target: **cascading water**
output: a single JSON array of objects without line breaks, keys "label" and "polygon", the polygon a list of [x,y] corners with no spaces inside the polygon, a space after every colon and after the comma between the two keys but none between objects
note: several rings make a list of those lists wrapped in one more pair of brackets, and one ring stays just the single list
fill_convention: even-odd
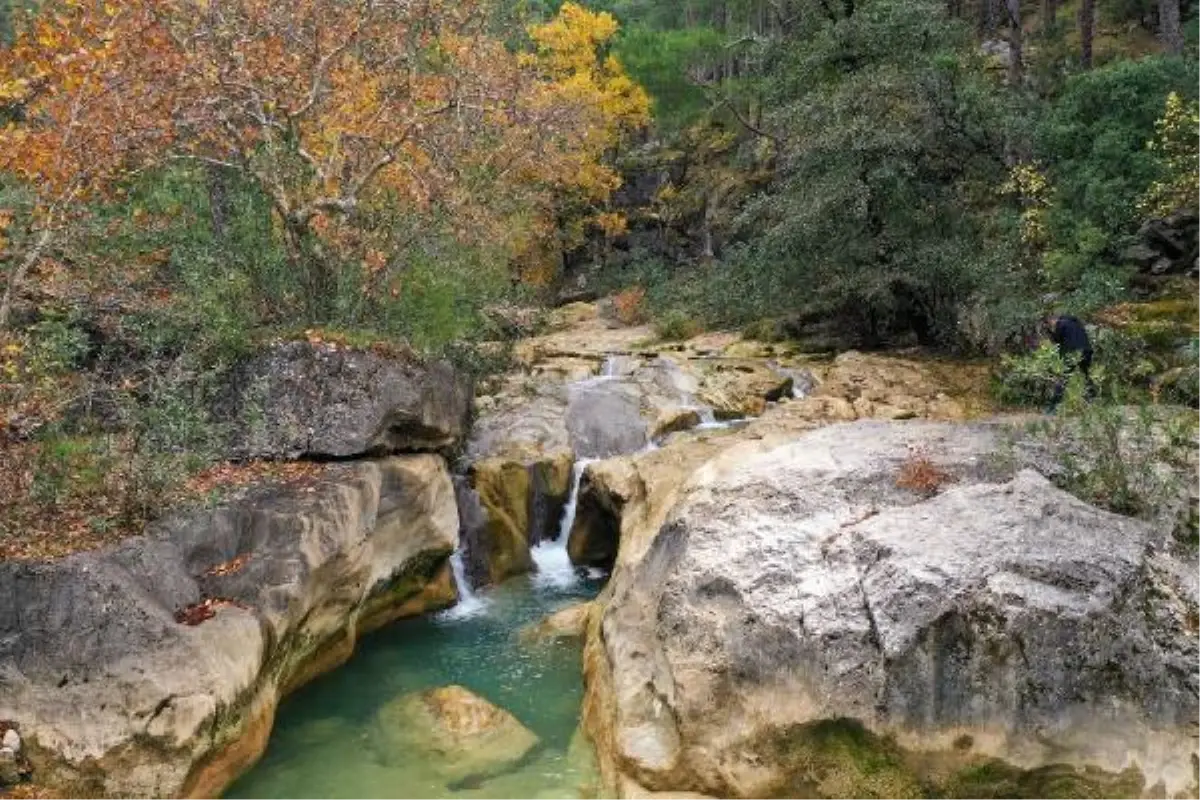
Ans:
[{"label": "cascading water", "polygon": [[484,613],[488,607],[488,600],[475,592],[467,576],[463,559],[463,552],[460,546],[451,556],[450,563],[458,593],[458,600],[454,606],[439,614],[439,618],[447,620],[456,620],[468,618]]},{"label": "cascading water", "polygon": [[533,582],[536,587],[568,588],[578,583],[580,579],[575,566],[571,564],[567,551],[567,542],[576,514],[579,490],[584,470],[594,459],[578,459],[573,466],[571,486],[557,537],[552,540],[544,540],[530,550],[537,569],[533,577]]}]

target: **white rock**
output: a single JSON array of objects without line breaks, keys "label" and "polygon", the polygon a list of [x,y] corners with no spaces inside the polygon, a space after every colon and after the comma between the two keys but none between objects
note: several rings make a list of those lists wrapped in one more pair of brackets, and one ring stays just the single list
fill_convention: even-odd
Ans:
[{"label": "white rock", "polygon": [[0,739],[0,744],[4,749],[8,749],[15,753],[19,752],[21,747],[21,738],[16,730],[9,728]]}]

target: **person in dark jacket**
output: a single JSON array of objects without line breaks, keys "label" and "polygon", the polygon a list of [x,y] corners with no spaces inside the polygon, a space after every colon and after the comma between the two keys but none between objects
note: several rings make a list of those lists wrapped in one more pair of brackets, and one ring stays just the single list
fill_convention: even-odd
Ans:
[{"label": "person in dark jacket", "polygon": [[1067,365],[1067,374],[1057,383],[1048,411],[1052,414],[1062,400],[1071,371],[1078,369],[1083,375],[1088,399],[1093,398],[1097,390],[1090,376],[1093,353],[1090,339],[1082,322],[1073,316],[1061,315],[1054,315],[1046,318],[1045,323],[1051,340],[1057,347],[1060,355]]}]

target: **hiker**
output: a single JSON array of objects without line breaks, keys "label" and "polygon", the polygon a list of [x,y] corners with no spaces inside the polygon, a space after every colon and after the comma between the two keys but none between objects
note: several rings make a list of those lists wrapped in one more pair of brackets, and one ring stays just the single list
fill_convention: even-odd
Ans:
[{"label": "hiker", "polygon": [[1083,323],[1073,316],[1061,315],[1050,315],[1044,321],[1051,340],[1057,347],[1060,355],[1067,366],[1067,373],[1057,383],[1047,413],[1053,413],[1062,400],[1071,372],[1076,369],[1080,370],[1084,378],[1087,398],[1095,397],[1096,388],[1089,374],[1093,356],[1091,343]]}]

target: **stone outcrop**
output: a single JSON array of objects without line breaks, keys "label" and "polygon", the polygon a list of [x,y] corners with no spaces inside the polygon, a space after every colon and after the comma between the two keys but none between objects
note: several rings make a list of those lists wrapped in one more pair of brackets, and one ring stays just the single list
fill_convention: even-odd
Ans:
[{"label": "stone outcrop", "polygon": [[547,454],[523,456],[515,454],[485,458],[472,464],[469,478],[457,486],[466,570],[474,585],[498,583],[508,577],[530,571],[533,567],[530,548],[544,540],[555,538],[571,486],[573,459],[570,450],[559,450]]},{"label": "stone outcrop", "polygon": [[518,637],[522,642],[529,644],[567,639],[581,639],[585,631],[588,619],[593,607],[591,601],[574,603],[551,614],[537,622],[526,626],[519,632]]},{"label": "stone outcrop", "polygon": [[481,780],[517,763],[538,745],[538,738],[507,711],[456,684],[401,696],[381,708],[376,717],[373,746],[378,748],[384,764],[399,754],[401,763],[411,763],[413,753],[428,755],[426,764],[438,772],[438,777],[448,784],[472,780]]},{"label": "stone outcrop", "polygon": [[470,403],[470,386],[447,362],[424,363],[412,355],[398,355],[305,341],[276,343],[235,366],[216,405],[217,416],[232,423],[229,453],[232,459],[320,457],[340,458],[446,448],[463,437]]},{"label": "stone outcrop", "polygon": [[141,536],[105,550],[79,554],[50,563],[0,562],[0,718],[15,721],[36,782],[71,796],[214,796],[257,760],[266,744],[280,696],[349,658],[358,635],[395,618],[452,604],[456,594],[446,559],[457,544],[458,523],[452,486],[443,459],[432,454],[329,466],[314,485],[262,492],[228,506],[171,517]]},{"label": "stone outcrop", "polygon": [[[1182,565],[1157,546],[1162,537],[1144,523],[1098,510],[1056,489],[1030,466],[1034,452],[1000,460],[996,426],[864,422],[829,427],[797,437],[739,441],[711,450],[713,442],[689,442],[694,452],[654,474],[647,456],[588,467],[607,498],[621,498],[615,571],[591,618],[585,653],[585,725],[597,745],[606,785],[624,795],[685,790],[724,796],[1048,796],[1044,793],[1097,796],[1196,791],[1194,769],[1198,682],[1195,565]],[[914,460],[926,460],[935,485],[916,490],[901,477]]]},{"label": "stone outcrop", "polygon": [[1200,217],[1195,208],[1179,210],[1167,216],[1146,219],[1138,230],[1139,241],[1126,250],[1123,255],[1143,272],[1155,276],[1175,274],[1188,274],[1194,277],[1200,266],[1200,244],[1197,239],[1200,228]]}]

